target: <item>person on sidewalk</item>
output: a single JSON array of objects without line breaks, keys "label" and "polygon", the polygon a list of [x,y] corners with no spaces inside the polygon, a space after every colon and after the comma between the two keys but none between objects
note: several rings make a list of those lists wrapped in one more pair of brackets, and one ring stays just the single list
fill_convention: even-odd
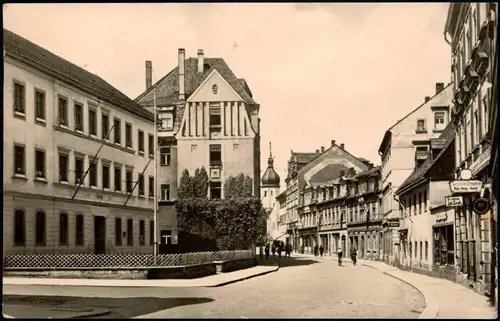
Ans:
[{"label": "person on sidewalk", "polygon": [[353,265],[356,265],[357,257],[357,250],[355,246],[353,244],[350,250],[350,254]]},{"label": "person on sidewalk", "polygon": [[279,245],[277,249],[278,255],[280,257],[281,257],[282,249],[281,245]]},{"label": "person on sidewalk", "polygon": [[339,247],[337,252],[338,260],[338,265],[341,266],[342,264],[342,260],[343,252],[341,247]]},{"label": "person on sidewalk", "polygon": [[314,251],[313,249],[314,253],[314,257],[315,255],[317,258],[318,254],[318,247],[317,243],[314,247]]},{"label": "person on sidewalk", "polygon": [[324,249],[322,245],[319,247],[320,256],[322,257],[324,252]]},{"label": "person on sidewalk", "polygon": [[270,246],[268,242],[265,247],[265,254],[267,260],[269,258],[270,250]]},{"label": "person on sidewalk", "polygon": [[289,243],[287,247],[288,251],[287,255],[288,253],[288,257],[291,257],[292,247],[292,245],[290,244]]},{"label": "person on sidewalk", "polygon": [[271,247],[272,255],[275,256],[276,252],[276,245],[275,247],[274,242]]}]

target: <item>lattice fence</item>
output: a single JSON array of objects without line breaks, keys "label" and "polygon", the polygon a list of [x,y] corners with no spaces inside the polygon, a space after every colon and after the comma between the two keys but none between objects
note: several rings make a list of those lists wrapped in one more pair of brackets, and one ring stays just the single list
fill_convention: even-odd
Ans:
[{"label": "lattice fence", "polygon": [[176,254],[163,254],[155,256],[152,254],[17,254],[6,256],[4,266],[6,268],[84,268],[99,267],[103,268],[122,267],[154,267],[177,266],[207,263],[215,261],[225,261],[241,259],[253,258],[252,250],[241,250],[239,251],[199,252]]}]

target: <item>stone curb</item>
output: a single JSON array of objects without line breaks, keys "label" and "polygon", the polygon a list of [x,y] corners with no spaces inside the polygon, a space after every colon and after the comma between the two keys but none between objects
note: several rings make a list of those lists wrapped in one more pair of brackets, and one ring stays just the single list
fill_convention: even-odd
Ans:
[{"label": "stone curb", "polygon": [[[84,313],[77,313],[76,316],[69,316],[69,318],[83,318],[96,317],[106,315],[110,313],[110,311],[105,309],[101,309],[100,311],[98,310],[94,312]],[[17,318],[15,317],[10,315],[4,314],[3,313],[3,317],[6,318]]]},{"label": "stone curb", "polygon": [[204,287],[220,287],[238,282],[250,279],[256,277],[265,275],[271,273],[276,272],[279,270],[279,266],[278,266],[273,270],[266,271],[251,275],[241,278],[234,279],[229,281],[227,281],[213,285],[203,286]]}]

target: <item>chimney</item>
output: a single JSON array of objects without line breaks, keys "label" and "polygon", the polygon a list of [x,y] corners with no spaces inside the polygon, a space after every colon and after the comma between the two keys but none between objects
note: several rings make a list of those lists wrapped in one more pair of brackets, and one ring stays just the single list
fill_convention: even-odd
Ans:
[{"label": "chimney", "polygon": [[318,148],[315,152],[318,154],[319,154],[320,150],[319,152]]},{"label": "chimney", "polygon": [[340,145],[340,148],[344,150],[345,146],[344,142],[343,144],[342,142]]},{"label": "chimney", "polygon": [[183,48],[179,48],[178,51],[178,86],[179,100],[184,101],[185,99],[185,49]]},{"label": "chimney", "polygon": [[333,147],[334,146],[336,141],[335,140],[331,140],[331,146]]},{"label": "chimney", "polygon": [[202,49],[198,49],[198,53],[197,54],[198,56],[197,67],[198,65],[197,69],[198,73],[203,73],[204,69],[204,50]]},{"label": "chimney", "polygon": [[145,63],[146,81],[146,90],[150,88],[152,85],[152,62],[148,60]]},{"label": "chimney", "polygon": [[323,146],[321,146],[321,153],[324,153],[325,149],[325,147]]},{"label": "chimney", "polygon": [[340,177],[346,176],[345,175],[345,171],[344,170],[340,170]]},{"label": "chimney", "polygon": [[436,94],[437,94],[443,90],[444,88],[444,83],[436,83]]},{"label": "chimney", "polygon": [[430,100],[430,96],[426,96],[425,99],[425,103],[429,101]]}]

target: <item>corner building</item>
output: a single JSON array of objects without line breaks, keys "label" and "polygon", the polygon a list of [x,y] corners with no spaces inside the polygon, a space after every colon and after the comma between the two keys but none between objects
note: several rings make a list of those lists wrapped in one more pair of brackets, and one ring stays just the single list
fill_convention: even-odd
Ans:
[{"label": "corner building", "polygon": [[18,253],[153,253],[154,230],[153,225],[153,197],[154,193],[153,166],[147,166],[154,154],[153,129],[153,115],[97,76],[5,29],[3,33],[4,53],[4,115],[3,248],[6,255]]}]

